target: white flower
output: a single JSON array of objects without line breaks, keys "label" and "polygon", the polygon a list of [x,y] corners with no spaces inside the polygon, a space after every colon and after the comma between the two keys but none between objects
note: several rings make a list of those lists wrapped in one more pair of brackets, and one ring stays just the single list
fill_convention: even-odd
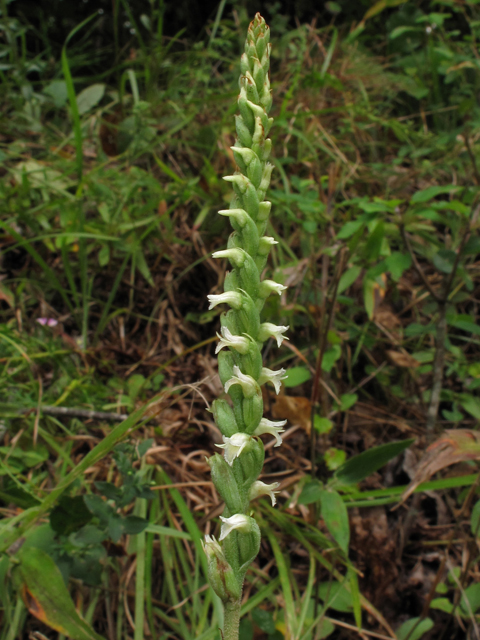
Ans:
[{"label": "white flower", "polygon": [[262,236],[260,239],[260,243],[263,244],[271,246],[278,244],[278,240],[277,242],[273,237],[267,236]]},{"label": "white flower", "polygon": [[251,397],[256,394],[260,392],[259,386],[253,377],[248,375],[243,374],[239,367],[237,365],[233,365],[233,371],[234,375],[225,383],[225,392],[228,392],[231,386],[238,384],[242,386],[243,394],[244,392],[245,397]]},{"label": "white flower", "polygon": [[236,291],[227,291],[221,294],[211,294],[207,296],[210,304],[209,311],[219,304],[226,303],[238,311],[242,305],[242,297],[240,293]]},{"label": "white flower", "polygon": [[221,335],[217,333],[217,337],[218,337],[220,341],[216,347],[215,354],[219,353],[224,347],[230,347],[234,349],[240,353],[244,355],[247,353],[249,346],[249,340],[243,336],[239,336],[232,334],[226,326],[221,326]]},{"label": "white flower", "polygon": [[276,444],[273,446],[277,447],[282,444],[282,439],[279,434],[284,432],[285,430],[281,428],[286,424],[287,420],[280,421],[274,422],[269,420],[263,417],[260,421],[259,425],[253,433],[253,435],[259,436],[265,434],[269,434],[273,435],[276,439]]},{"label": "white flower", "polygon": [[251,522],[251,518],[243,514],[236,514],[228,518],[221,517],[220,515],[220,519],[222,522],[221,532],[219,540],[222,541],[228,536],[231,531],[236,530],[240,530],[246,532],[250,532],[252,528]]},{"label": "white flower", "polygon": [[228,182],[235,183],[238,188],[242,194],[246,192],[248,188],[251,184],[250,180],[247,177],[240,173],[235,173],[234,175],[228,176],[224,176],[223,179]]},{"label": "white flower", "polygon": [[276,503],[276,498],[275,493],[278,493],[278,491],[274,491],[280,486],[280,483],[276,482],[269,485],[261,481],[256,481],[250,486],[249,496],[249,500],[253,500],[258,497],[264,495],[268,495],[271,499],[273,507]]},{"label": "white flower", "polygon": [[233,248],[224,250],[217,251],[212,254],[212,257],[216,259],[226,258],[230,260],[233,265],[237,267],[241,267],[244,264],[247,253],[243,249],[237,248]]},{"label": "white flower", "polygon": [[233,217],[238,223],[242,228],[247,223],[249,216],[245,210],[236,208],[238,209],[221,210],[217,212],[223,216]]},{"label": "white flower", "polygon": [[263,367],[258,383],[261,385],[267,382],[270,382],[274,385],[276,394],[280,393],[281,385],[281,381],[287,378],[286,374],[286,370],[282,368],[278,371],[274,371],[270,369]]},{"label": "white flower", "polygon": [[217,444],[216,446],[224,449],[224,459],[231,467],[235,458],[238,458],[244,449],[251,441],[251,436],[245,433],[239,432],[230,437],[222,436],[224,444],[223,445]]},{"label": "white flower", "polygon": [[289,326],[278,326],[271,323],[266,322],[261,324],[258,335],[258,339],[263,342],[265,340],[269,337],[273,337],[277,342],[277,346],[280,347],[284,339],[285,340],[289,340],[289,338],[283,335],[289,328]]},{"label": "white flower", "polygon": [[279,284],[272,280],[265,280],[260,283],[259,292],[260,297],[264,298],[268,297],[272,293],[280,295],[284,291],[289,287]]}]

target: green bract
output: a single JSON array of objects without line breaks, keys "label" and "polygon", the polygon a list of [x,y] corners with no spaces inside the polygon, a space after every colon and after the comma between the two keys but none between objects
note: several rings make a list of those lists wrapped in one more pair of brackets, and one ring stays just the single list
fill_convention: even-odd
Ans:
[{"label": "green bract", "polygon": [[225,604],[225,622],[224,637],[229,640],[238,634],[239,603],[245,572],[258,553],[260,538],[259,526],[250,515],[250,501],[261,495],[268,495],[275,504],[274,492],[279,483],[267,485],[257,479],[262,469],[264,458],[264,446],[258,435],[270,434],[276,438],[276,446],[281,444],[281,431],[286,421],[272,422],[263,417],[262,383],[271,382],[278,394],[285,371],[274,371],[263,367],[261,349],[264,341],[272,337],[281,346],[287,327],[261,322],[260,313],[268,296],[282,293],[287,288],[271,280],[261,280],[260,275],[275,239],[264,235],[272,203],[264,200],[273,167],[268,161],[272,143],[267,136],[273,122],[268,113],[272,103],[269,79],[270,32],[263,18],[257,13],[249,27],[244,53],[241,59],[240,93],[238,99],[240,115],[236,116],[237,140],[232,148],[238,171],[224,179],[232,184],[234,194],[229,209],[219,211],[220,215],[228,217],[234,230],[229,239],[227,249],[213,254],[213,258],[228,259],[233,269],[225,275],[225,293],[209,296],[210,308],[223,303],[231,308],[221,315],[221,331],[217,348],[220,379],[231,400],[231,404],[224,399],[214,400],[212,409],[215,421],[223,435],[223,456],[216,454],[209,461],[214,483],[225,504],[220,541],[207,537],[205,548],[210,559],[209,572],[212,587]]}]

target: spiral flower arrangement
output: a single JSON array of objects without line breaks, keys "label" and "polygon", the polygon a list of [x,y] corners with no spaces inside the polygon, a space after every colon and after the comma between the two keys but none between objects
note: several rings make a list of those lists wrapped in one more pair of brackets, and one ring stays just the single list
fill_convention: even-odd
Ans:
[{"label": "spiral flower arrangement", "polygon": [[258,525],[251,515],[250,501],[267,494],[274,505],[278,482],[268,485],[258,480],[264,461],[264,447],[259,435],[271,434],[279,447],[285,421],[274,422],[264,418],[261,385],[270,381],[278,395],[286,370],[274,371],[263,366],[261,350],[266,339],[274,338],[280,348],[288,327],[261,321],[260,315],[267,296],[281,293],[287,288],[272,280],[260,278],[271,248],[277,241],[264,235],[272,204],[264,198],[270,182],[273,165],[268,162],[272,141],[267,137],[274,119],[268,117],[272,101],[269,78],[270,32],[264,20],[258,12],[250,25],[241,61],[240,92],[238,99],[239,114],[236,118],[237,140],[232,148],[237,167],[234,174],[223,178],[232,184],[234,193],[229,209],[219,211],[220,215],[229,217],[233,230],[226,250],[214,252],[213,258],[229,260],[232,270],[225,275],[224,293],[208,296],[211,309],[222,303],[231,308],[221,315],[221,329],[217,346],[219,377],[231,401],[221,398],[212,403],[214,419],[223,436],[223,455],[217,453],[209,459],[213,483],[225,503],[219,540],[206,535],[204,546],[207,557],[211,586],[225,605],[224,640],[232,640],[238,637],[240,603],[245,573],[259,551],[261,534]]}]

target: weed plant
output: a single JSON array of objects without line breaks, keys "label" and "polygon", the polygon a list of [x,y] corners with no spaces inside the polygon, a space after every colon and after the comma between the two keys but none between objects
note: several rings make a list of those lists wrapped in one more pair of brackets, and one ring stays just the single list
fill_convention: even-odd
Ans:
[{"label": "weed plant", "polygon": [[[126,0],[136,24],[126,51],[121,36],[100,54],[86,45],[101,27],[98,14],[66,33],[59,56],[52,56],[53,45],[2,1],[0,162],[1,166],[0,385],[1,476],[0,568],[1,640],[41,633],[46,637],[111,638],[218,638],[223,614],[218,598],[207,586],[207,563],[202,547],[203,533],[218,535],[216,520],[222,509],[204,460],[221,441],[204,406],[219,395],[212,352],[219,311],[207,309],[206,295],[221,292],[223,274],[210,252],[226,246],[228,231],[215,212],[228,207],[229,192],[220,177],[234,171],[232,129],[240,53],[249,18],[241,7],[229,15],[225,3],[199,43],[162,36],[162,3],[153,3],[147,28]],[[239,631],[245,640],[261,632],[272,638],[358,637],[360,628],[391,638],[474,637],[478,626],[478,439],[479,401],[478,254],[478,7],[474,2],[425,4],[410,0],[396,6],[372,5],[359,23],[350,23],[342,2],[329,3],[328,23],[289,24],[277,6],[267,13],[272,30],[273,158],[275,169],[269,196],[276,215],[264,233],[278,241],[265,276],[290,286],[286,300],[267,299],[263,321],[290,327],[290,346],[265,351],[265,367],[287,369],[286,393],[262,398],[271,418],[290,420],[280,451],[267,446],[263,482],[280,482],[277,508],[260,499],[254,511],[265,541],[246,578]],[[392,512],[411,480],[410,496]],[[52,609],[48,592],[62,605]]]}]

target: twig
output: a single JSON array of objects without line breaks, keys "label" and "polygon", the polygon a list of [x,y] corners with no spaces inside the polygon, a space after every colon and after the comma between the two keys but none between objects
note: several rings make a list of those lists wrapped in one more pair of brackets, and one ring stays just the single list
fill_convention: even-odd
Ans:
[{"label": "twig", "polygon": [[[116,422],[121,422],[128,418],[128,414],[119,414],[111,412],[106,412],[76,408],[51,406],[45,405],[39,405],[39,413],[42,414],[52,416],[62,416],[82,418],[86,420],[102,420]],[[24,409],[19,412],[25,414],[30,413],[33,409]]]}]

